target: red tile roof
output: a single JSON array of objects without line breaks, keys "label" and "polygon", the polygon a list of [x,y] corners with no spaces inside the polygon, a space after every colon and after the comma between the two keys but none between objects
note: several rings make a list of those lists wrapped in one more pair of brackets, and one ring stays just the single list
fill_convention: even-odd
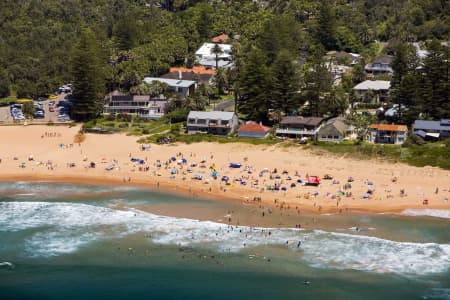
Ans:
[{"label": "red tile roof", "polygon": [[271,128],[258,123],[253,121],[250,121],[245,124],[239,127],[238,132],[254,132],[267,133]]},{"label": "red tile roof", "polygon": [[405,125],[387,124],[372,124],[370,127],[370,128],[384,131],[407,131],[407,126]]},{"label": "red tile roof", "polygon": [[195,66],[192,68],[174,67],[170,68],[170,72],[179,72],[177,71],[186,72],[191,72],[197,74],[206,74],[213,75],[215,74],[215,70],[213,69],[208,69],[203,66]]},{"label": "red tile roof", "polygon": [[229,36],[226,34],[222,34],[218,36],[217,36],[213,38],[212,37],[212,42],[215,43],[225,43],[229,40]]}]

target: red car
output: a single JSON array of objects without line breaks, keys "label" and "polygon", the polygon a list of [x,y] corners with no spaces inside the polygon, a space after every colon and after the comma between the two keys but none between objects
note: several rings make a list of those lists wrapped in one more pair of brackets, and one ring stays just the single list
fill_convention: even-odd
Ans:
[{"label": "red car", "polygon": [[54,106],[49,106],[49,110],[50,112],[54,112],[55,110]]}]

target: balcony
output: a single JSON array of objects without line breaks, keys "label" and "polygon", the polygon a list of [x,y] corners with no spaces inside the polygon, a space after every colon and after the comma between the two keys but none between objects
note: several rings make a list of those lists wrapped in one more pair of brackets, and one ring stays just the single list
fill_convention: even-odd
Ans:
[{"label": "balcony", "polygon": [[296,135],[314,135],[317,133],[318,129],[314,130],[301,129],[293,128],[280,128],[276,130],[276,134]]}]

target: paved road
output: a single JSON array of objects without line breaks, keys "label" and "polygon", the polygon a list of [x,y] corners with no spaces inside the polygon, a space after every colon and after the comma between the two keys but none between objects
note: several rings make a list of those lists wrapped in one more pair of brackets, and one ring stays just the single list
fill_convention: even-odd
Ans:
[{"label": "paved road", "polygon": [[234,106],[235,102],[234,100],[230,100],[228,101],[222,102],[215,105],[215,109],[218,111],[222,111],[227,109],[228,108],[232,106]]}]

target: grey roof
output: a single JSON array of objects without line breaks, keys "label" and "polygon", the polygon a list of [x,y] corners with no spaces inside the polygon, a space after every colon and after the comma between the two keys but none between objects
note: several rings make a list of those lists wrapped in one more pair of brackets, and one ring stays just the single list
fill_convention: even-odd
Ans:
[{"label": "grey roof", "polygon": [[394,57],[390,55],[382,55],[377,57],[373,60],[372,64],[391,64],[393,60]]},{"label": "grey roof", "polygon": [[373,81],[371,80],[367,80],[365,81],[360,83],[356,85],[353,89],[356,90],[370,90],[368,89],[375,90],[389,90],[390,86],[390,81],[377,80]]},{"label": "grey roof", "polygon": [[320,129],[319,134],[327,133],[331,132],[336,131],[343,135],[348,131],[349,127],[349,126],[347,123],[340,119],[334,118],[335,119],[330,119],[325,126]]},{"label": "grey roof", "polygon": [[415,121],[413,125],[414,131],[418,130],[422,130],[426,131],[427,130],[446,131],[450,131],[450,119],[443,119],[439,121],[418,120],[415,120]]},{"label": "grey roof", "polygon": [[318,126],[323,120],[323,118],[315,117],[310,117],[292,116],[289,116],[285,117],[281,120],[280,124],[296,124],[301,125]]},{"label": "grey roof", "polygon": [[168,86],[173,87],[178,87],[187,88],[195,84],[196,83],[195,81],[185,80],[171,79],[163,78],[149,77],[145,77],[144,80],[147,83],[152,83],[153,81],[157,81],[162,83],[166,83]]},{"label": "grey roof", "polygon": [[199,119],[226,120],[231,120],[235,114],[234,112],[214,111],[190,111],[188,115],[188,119],[193,119],[197,118]]}]

